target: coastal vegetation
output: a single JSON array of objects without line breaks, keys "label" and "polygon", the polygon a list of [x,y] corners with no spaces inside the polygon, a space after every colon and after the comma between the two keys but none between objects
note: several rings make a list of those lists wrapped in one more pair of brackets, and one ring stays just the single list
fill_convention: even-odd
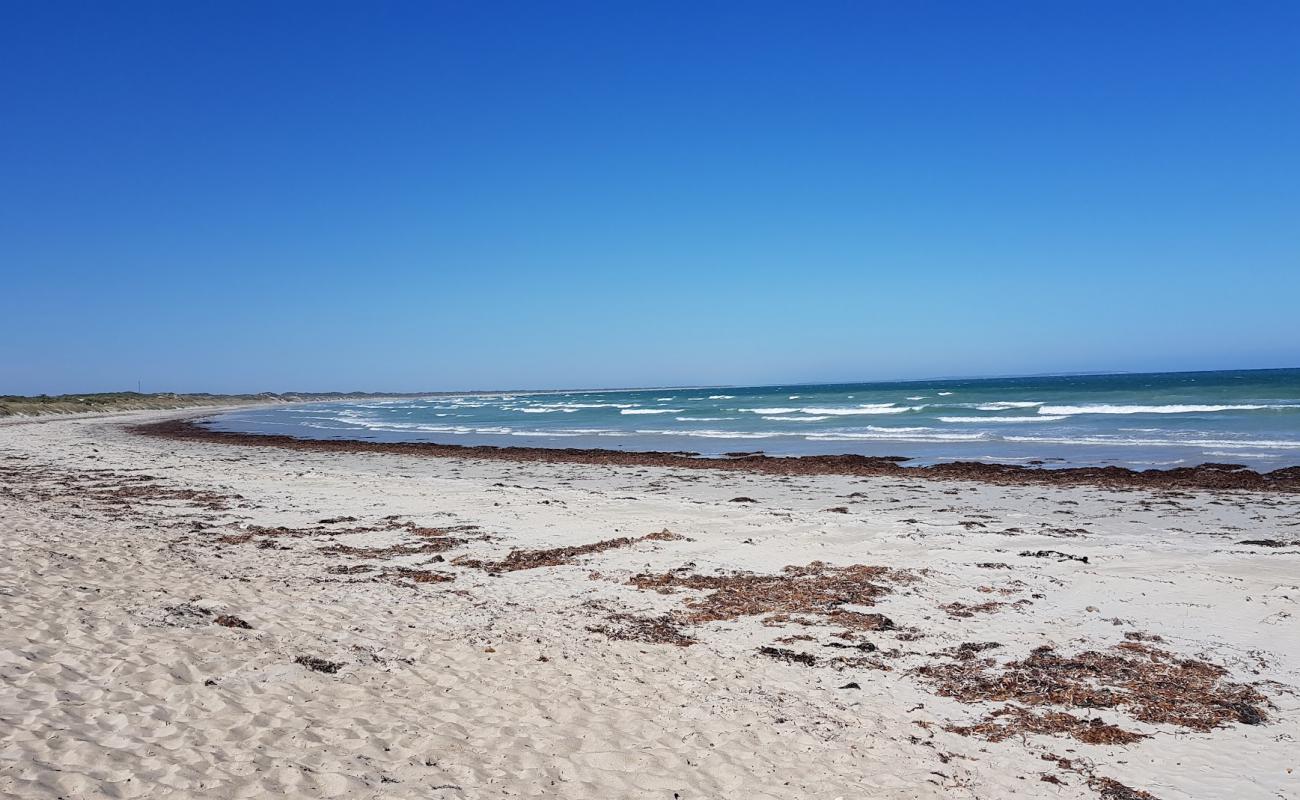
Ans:
[{"label": "coastal vegetation", "polygon": [[127,392],[25,396],[17,395],[0,395],[0,417],[138,410],[161,410],[194,407],[236,405],[264,403],[317,401],[386,396],[378,393],[282,393],[234,394],[228,395],[204,393],[145,393]]}]

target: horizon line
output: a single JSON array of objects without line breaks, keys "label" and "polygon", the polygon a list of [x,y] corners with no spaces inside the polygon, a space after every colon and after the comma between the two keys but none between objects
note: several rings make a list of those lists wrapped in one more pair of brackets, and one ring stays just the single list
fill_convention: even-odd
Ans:
[{"label": "horizon line", "polygon": [[223,392],[166,390],[153,392],[127,389],[114,391],[68,392],[59,394],[5,395],[0,396],[25,398],[89,396],[107,394],[118,394],[232,397],[274,395],[362,395],[396,397],[409,396],[568,393],[584,392],[590,393],[648,391],[726,389],[826,386],[851,386],[877,384],[905,384],[941,381],[984,381],[1014,379],[1154,375],[1202,374],[1229,372],[1271,372],[1300,370],[1300,366],[1238,369],[1218,369],[1151,371],[1108,370],[986,375],[952,375],[921,378],[739,384],[695,384],[606,387],[567,387],[492,389],[390,391],[356,390]]}]

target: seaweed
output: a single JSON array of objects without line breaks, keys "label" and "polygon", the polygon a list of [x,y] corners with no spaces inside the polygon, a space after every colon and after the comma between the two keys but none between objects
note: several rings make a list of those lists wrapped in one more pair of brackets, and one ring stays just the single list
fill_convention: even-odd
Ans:
[{"label": "seaweed", "polygon": [[921,667],[917,672],[936,685],[939,694],[967,703],[991,701],[1014,701],[1023,705],[1118,709],[1135,719],[1149,724],[1168,724],[1203,732],[1232,723],[1255,725],[1267,721],[1264,696],[1253,687],[1228,681],[1226,668],[1203,660],[1180,658],[1172,653],[1128,640],[1104,652],[1087,651],[1068,656],[1058,654],[1050,645],[1035,649],[1027,658],[997,666],[990,660],[967,659]]},{"label": "seaweed", "polygon": [[639,537],[622,537],[600,541],[585,545],[536,550],[513,550],[503,559],[497,561],[463,558],[454,559],[455,565],[476,568],[495,573],[510,572],[570,564],[581,556],[613,549],[628,547],[643,541],[670,541],[681,540],[686,538],[667,529]]}]

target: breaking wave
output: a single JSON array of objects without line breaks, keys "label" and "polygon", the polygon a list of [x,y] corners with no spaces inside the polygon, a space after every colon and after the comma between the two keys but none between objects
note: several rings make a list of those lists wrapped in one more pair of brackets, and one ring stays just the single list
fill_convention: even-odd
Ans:
[{"label": "breaking wave", "polygon": [[1114,415],[1147,414],[1212,413],[1230,411],[1249,411],[1271,409],[1300,409],[1300,405],[1205,405],[1183,404],[1157,405],[1119,405],[1098,404],[1094,405],[1041,405],[1037,413],[1045,415],[1068,415],[1101,414]]}]

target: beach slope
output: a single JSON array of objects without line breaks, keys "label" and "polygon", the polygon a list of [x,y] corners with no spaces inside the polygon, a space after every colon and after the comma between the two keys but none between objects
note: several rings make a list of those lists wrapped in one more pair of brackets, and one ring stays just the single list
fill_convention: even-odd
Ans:
[{"label": "beach slope", "polygon": [[156,412],[0,424],[0,796],[28,798],[156,797],[959,798],[1300,798],[1294,743],[1300,736],[1300,499],[1294,492],[1151,486],[998,482],[901,474],[833,474],[481,457],[472,453],[298,448],[141,435],[131,427],[183,416]]}]

